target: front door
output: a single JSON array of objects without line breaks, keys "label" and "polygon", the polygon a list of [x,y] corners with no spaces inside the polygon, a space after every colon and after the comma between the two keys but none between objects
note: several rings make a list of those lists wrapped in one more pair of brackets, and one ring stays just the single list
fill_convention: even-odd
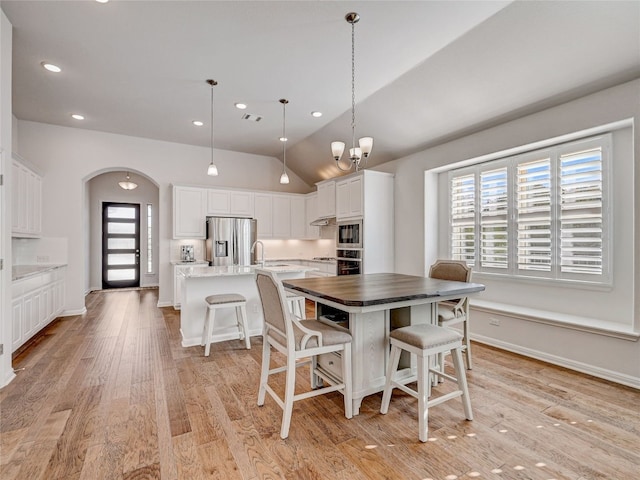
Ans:
[{"label": "front door", "polygon": [[139,204],[103,202],[102,269],[102,289],[114,288],[139,287],[140,271],[139,265],[140,253],[140,225]]}]

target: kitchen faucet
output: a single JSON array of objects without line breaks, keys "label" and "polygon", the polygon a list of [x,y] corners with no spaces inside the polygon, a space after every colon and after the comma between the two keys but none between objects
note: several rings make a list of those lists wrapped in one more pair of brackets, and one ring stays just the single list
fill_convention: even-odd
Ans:
[{"label": "kitchen faucet", "polygon": [[257,263],[263,267],[264,267],[265,262],[264,257],[264,245],[262,241],[257,240],[256,242],[255,240],[250,250],[251,253],[253,254],[256,248],[256,244],[260,244],[262,248],[261,251],[261,260]]}]

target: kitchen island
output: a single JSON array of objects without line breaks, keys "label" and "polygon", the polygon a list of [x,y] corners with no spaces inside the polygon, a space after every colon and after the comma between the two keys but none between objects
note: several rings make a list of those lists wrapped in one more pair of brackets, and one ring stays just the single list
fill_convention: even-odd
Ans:
[{"label": "kitchen island", "polygon": [[[200,345],[206,310],[205,297],[214,294],[234,293],[243,295],[247,300],[247,312],[249,331],[250,336],[261,335],[264,320],[259,296],[255,281],[255,270],[260,266],[212,266],[194,265],[196,266],[181,269],[180,273],[184,278],[182,285],[180,324],[183,347]],[[214,342],[229,340],[239,338],[235,317],[234,309],[222,309],[216,313],[216,327],[228,327],[228,332],[224,330],[214,336]],[[265,269],[276,273],[280,279],[289,279],[304,278],[307,272],[317,271],[318,267],[310,267],[283,263],[265,266]]]},{"label": "kitchen island", "polygon": [[[482,284],[442,280],[416,276],[390,273],[379,273],[331,277],[284,280],[283,284],[285,288],[295,291],[316,302],[318,307],[318,314],[335,321],[349,329],[352,336],[352,374],[353,414],[357,416],[363,397],[383,390],[389,353],[389,333],[391,329],[414,324],[437,322],[437,302],[471,295],[486,289]],[[318,356],[318,367],[341,383],[341,359],[334,352]],[[410,360],[405,356],[401,358],[402,375],[410,376],[412,372]]]}]

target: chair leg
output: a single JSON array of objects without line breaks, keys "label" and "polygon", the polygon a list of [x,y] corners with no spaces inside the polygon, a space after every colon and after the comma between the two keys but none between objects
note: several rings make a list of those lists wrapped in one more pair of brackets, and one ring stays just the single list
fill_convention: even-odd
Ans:
[{"label": "chair leg", "polygon": [[462,361],[462,357],[459,347],[451,350],[455,370],[455,374],[459,390],[462,392],[461,398],[463,405],[465,416],[467,420],[473,420],[472,412],[466,377],[466,372]]},{"label": "chair leg", "polygon": [[393,376],[397,368],[399,362],[401,350],[398,346],[392,345],[388,368],[386,374],[386,378],[381,405],[380,412],[382,414],[387,414],[393,388],[392,384]]},{"label": "chair leg", "polygon": [[258,396],[258,405],[260,406],[264,405],[265,400],[266,388],[268,381],[270,365],[270,346],[269,344],[266,333],[263,337],[263,342],[262,363],[261,370],[259,391]]},{"label": "chair leg", "polygon": [[205,316],[205,320],[203,326],[201,342],[201,346],[205,346],[207,330],[208,329],[209,317],[210,310],[208,307]]},{"label": "chair leg", "polygon": [[246,349],[250,349],[251,347],[250,343],[250,339],[248,331],[248,325],[246,309],[244,305],[239,306],[241,307],[236,307],[236,314],[242,331],[241,335],[241,339],[244,338]]},{"label": "chair leg", "polygon": [[289,355],[287,359],[286,380],[284,399],[282,423],[280,437],[285,440],[288,436],[293,408],[295,390],[296,360],[292,355]]},{"label": "chair leg", "polygon": [[426,443],[428,436],[428,397],[430,393],[429,362],[429,356],[418,355],[417,362],[418,404],[419,428],[419,440]]},{"label": "chair leg", "polygon": [[211,342],[211,338],[213,330],[213,326],[215,321],[215,309],[208,308],[206,319],[206,330],[205,349],[204,356],[209,356],[210,352]]},{"label": "chair leg", "polygon": [[471,352],[471,348],[468,327],[469,323],[468,319],[464,321],[463,331],[464,337],[463,341],[466,346],[464,354],[465,354],[466,366],[467,370],[472,370]]},{"label": "chair leg", "polygon": [[344,384],[344,389],[345,417],[349,419],[353,418],[352,380],[351,343],[347,343],[344,347],[342,354],[342,376]]}]

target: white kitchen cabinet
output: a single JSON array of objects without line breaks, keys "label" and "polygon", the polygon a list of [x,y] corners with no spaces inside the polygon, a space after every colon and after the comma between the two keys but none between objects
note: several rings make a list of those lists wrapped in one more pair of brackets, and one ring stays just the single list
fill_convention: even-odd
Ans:
[{"label": "white kitchen cabinet", "polygon": [[272,195],[273,215],[273,221],[272,234],[273,238],[292,238],[291,227],[291,195]]},{"label": "white kitchen cabinet", "polygon": [[58,316],[63,311],[64,298],[65,267],[60,267],[30,276],[26,278],[14,281],[12,285],[12,352],[14,352]]},{"label": "white kitchen cabinet", "polygon": [[306,231],[305,236],[308,239],[316,239],[320,238],[320,227],[311,225],[310,223],[318,218],[317,199],[317,193],[314,192],[306,195],[305,200],[305,205],[306,209],[305,216],[305,227]]},{"label": "white kitchen cabinet", "polygon": [[42,186],[42,180],[40,176],[18,161],[14,159],[12,163],[12,236],[17,237],[37,238],[41,236]]},{"label": "white kitchen cabinet", "polygon": [[206,235],[205,207],[207,200],[207,189],[194,187],[173,186],[173,239],[185,238],[190,239],[204,239]]},{"label": "white kitchen cabinet", "polygon": [[273,238],[273,213],[272,194],[256,193],[254,196],[255,205],[254,210],[257,223],[257,238]]},{"label": "white kitchen cabinet", "polygon": [[206,214],[213,216],[227,216],[246,217],[250,218],[254,216],[254,193],[247,191],[239,191],[216,189],[207,189],[207,205]]},{"label": "white kitchen cabinet", "polygon": [[317,202],[318,218],[323,218],[334,217],[336,214],[336,199],[335,180],[328,180],[317,184]]},{"label": "white kitchen cabinet", "polygon": [[302,195],[296,195],[290,197],[290,237],[296,239],[303,239],[307,238],[306,205],[306,198]]},{"label": "white kitchen cabinet", "polygon": [[336,181],[336,218],[338,221],[351,218],[361,217],[364,215],[363,180],[364,171],[362,174],[342,180]]}]

